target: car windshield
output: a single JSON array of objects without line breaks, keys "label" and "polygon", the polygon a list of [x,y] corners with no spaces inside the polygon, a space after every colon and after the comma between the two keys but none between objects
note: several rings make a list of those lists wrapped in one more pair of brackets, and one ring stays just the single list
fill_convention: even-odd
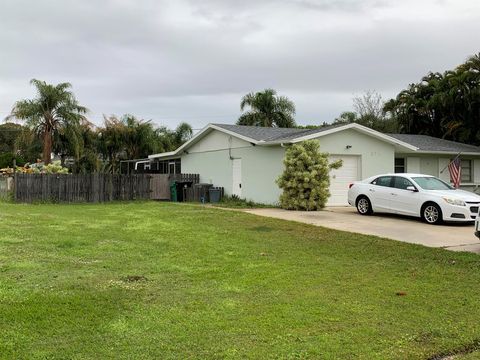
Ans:
[{"label": "car windshield", "polygon": [[453,190],[454,188],[445,182],[437,178],[433,177],[415,177],[411,178],[423,189],[428,190]]}]

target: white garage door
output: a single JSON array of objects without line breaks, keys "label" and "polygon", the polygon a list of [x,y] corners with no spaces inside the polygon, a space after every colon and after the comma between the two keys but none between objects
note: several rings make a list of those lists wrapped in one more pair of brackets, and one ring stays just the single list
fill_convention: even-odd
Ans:
[{"label": "white garage door", "polygon": [[343,164],[341,168],[332,170],[330,174],[330,191],[331,195],[327,203],[327,206],[341,206],[348,205],[348,190],[349,184],[360,179],[360,156],[330,156],[330,161],[332,162],[340,159],[343,160]]}]

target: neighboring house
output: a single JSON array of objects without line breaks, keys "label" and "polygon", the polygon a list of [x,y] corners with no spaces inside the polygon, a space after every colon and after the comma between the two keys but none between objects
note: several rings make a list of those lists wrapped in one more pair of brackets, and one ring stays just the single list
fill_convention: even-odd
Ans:
[{"label": "neighboring house", "polygon": [[201,181],[224,187],[226,195],[234,195],[261,203],[277,203],[281,192],[275,181],[284,169],[283,162],[286,147],[291,144],[314,138],[320,142],[321,151],[329,153],[332,160],[343,159],[343,166],[339,169],[331,172],[330,198],[327,205],[346,205],[348,186],[351,182],[382,173],[402,172],[423,173],[438,176],[446,181],[450,181],[447,163],[459,153],[462,161],[462,187],[473,191],[480,183],[480,148],[468,145],[421,135],[385,134],[357,124],[351,124],[313,129],[270,128],[219,124],[209,124],[186,143],[173,152],[150,155],[150,168],[158,172],[171,173],[199,173]]}]

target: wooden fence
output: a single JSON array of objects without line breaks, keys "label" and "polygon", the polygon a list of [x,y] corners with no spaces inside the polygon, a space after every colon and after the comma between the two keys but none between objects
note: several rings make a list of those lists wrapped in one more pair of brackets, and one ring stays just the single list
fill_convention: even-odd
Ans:
[{"label": "wooden fence", "polygon": [[9,178],[1,176],[0,177],[0,200],[4,200],[8,198],[8,184]]},{"label": "wooden fence", "polygon": [[24,203],[39,202],[103,202],[117,200],[127,200],[150,199],[151,188],[150,187],[150,175],[145,174],[125,175],[102,174],[97,173],[93,174],[15,174],[14,195],[15,201]]},{"label": "wooden fence", "polygon": [[90,174],[17,174],[14,183],[14,198],[16,202],[26,203],[39,202],[104,202],[118,200],[136,200],[143,199],[170,200],[170,185],[175,181],[191,182],[193,185],[199,182],[199,174],[132,174],[128,175],[118,174],[102,174],[98,173]]},{"label": "wooden fence", "polygon": [[199,179],[200,175],[198,174],[171,174],[170,173],[169,178],[171,182],[176,181],[187,182],[191,182],[194,184],[199,183]]},{"label": "wooden fence", "polygon": [[202,184],[198,184],[197,186],[191,186],[193,187],[183,189],[183,197],[184,201],[191,202],[210,202],[210,190],[218,190],[220,193],[220,199],[224,197],[224,188],[222,187],[206,186]]}]

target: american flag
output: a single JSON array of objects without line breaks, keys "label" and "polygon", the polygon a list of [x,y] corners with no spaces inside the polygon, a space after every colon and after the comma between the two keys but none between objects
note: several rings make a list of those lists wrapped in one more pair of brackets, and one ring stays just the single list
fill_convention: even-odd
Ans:
[{"label": "american flag", "polygon": [[448,164],[448,168],[450,175],[451,182],[452,182],[455,188],[459,188],[460,183],[461,179],[461,162],[459,157],[458,156]]}]

